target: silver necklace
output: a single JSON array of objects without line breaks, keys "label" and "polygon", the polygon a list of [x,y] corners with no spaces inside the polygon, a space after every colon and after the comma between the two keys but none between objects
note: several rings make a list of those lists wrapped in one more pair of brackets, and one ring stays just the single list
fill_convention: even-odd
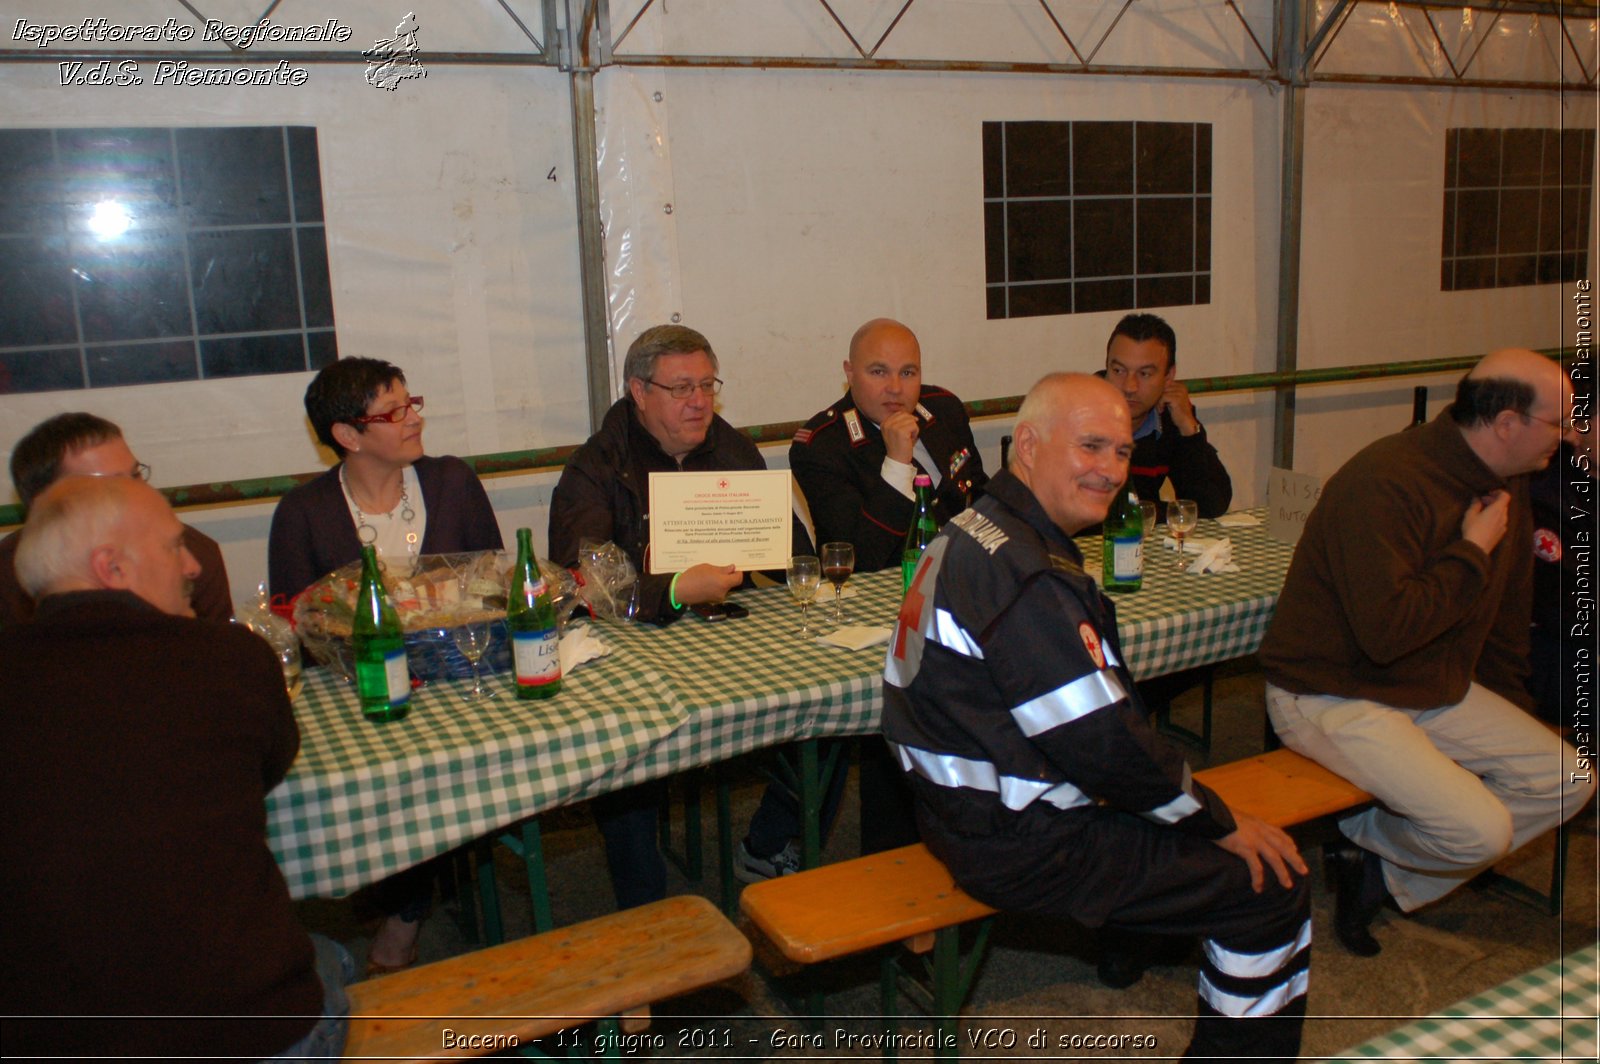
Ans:
[{"label": "silver necklace", "polygon": [[[365,512],[349,487],[344,467],[340,466],[340,484],[357,517],[357,533],[359,542],[363,545],[373,545],[379,536],[376,528],[368,522]],[[412,526],[417,514],[410,504],[403,473],[400,499],[395,509],[399,509],[401,521],[407,526],[405,539],[409,554],[417,554],[420,537]],[[392,521],[395,510],[391,509],[385,516]]]}]

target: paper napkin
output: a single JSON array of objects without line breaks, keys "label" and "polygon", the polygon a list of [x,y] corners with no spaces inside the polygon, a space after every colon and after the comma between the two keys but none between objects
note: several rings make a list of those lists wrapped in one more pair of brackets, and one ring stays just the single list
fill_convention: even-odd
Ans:
[{"label": "paper napkin", "polygon": [[880,626],[858,626],[843,626],[833,632],[818,638],[816,642],[853,650],[859,650],[886,643],[892,634],[892,628]]}]

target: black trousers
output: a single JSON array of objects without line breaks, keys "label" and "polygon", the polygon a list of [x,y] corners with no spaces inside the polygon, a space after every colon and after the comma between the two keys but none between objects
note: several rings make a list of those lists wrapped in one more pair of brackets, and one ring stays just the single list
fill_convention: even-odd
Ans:
[{"label": "black trousers", "polygon": [[1269,872],[1262,892],[1252,891],[1246,862],[1209,841],[1120,812],[1090,808],[1061,814],[1059,829],[982,838],[954,838],[923,817],[923,840],[945,863],[958,883],[977,899],[1002,910],[1071,920],[1082,925],[1147,934],[1202,937],[1204,953],[1199,975],[1198,1018],[1188,1056],[1205,1059],[1293,1060],[1299,1050],[1310,961],[1310,887],[1303,876],[1285,890]]}]

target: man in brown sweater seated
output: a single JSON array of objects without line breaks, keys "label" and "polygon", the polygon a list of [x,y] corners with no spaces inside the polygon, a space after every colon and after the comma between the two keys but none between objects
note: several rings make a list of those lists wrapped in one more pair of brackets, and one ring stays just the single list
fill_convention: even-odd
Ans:
[{"label": "man in brown sweater seated", "polygon": [[188,593],[201,568],[186,546],[183,527],[159,493],[133,477],[68,477],[35,498],[15,558],[21,585],[38,604],[34,619],[0,635],[0,671],[6,689],[0,716],[0,891],[7,909],[0,936],[0,992],[6,1053],[60,1056],[307,1058],[340,1052],[349,1008],[342,989],[355,970],[347,952],[327,939],[313,940],[298,923],[266,838],[264,795],[284,777],[298,749],[298,735],[276,658],[261,639],[244,627],[195,618]]},{"label": "man in brown sweater seated", "polygon": [[1504,350],[1487,355],[1459,384],[1455,402],[1431,422],[1379,440],[1361,451],[1329,479],[1300,540],[1261,653],[1271,721],[1284,743],[1374,794],[1378,804],[1339,823],[1347,843],[1328,848],[1328,872],[1337,889],[1336,932],[1344,946],[1369,957],[1381,949],[1367,926],[1387,900],[1408,912],[1443,896],[1516,848],[1573,816],[1595,792],[1592,773],[1579,770],[1574,750],[1524,711],[1532,578],[1532,523],[1526,474],[1543,468],[1570,429],[1571,384],[1557,364],[1530,350]]}]

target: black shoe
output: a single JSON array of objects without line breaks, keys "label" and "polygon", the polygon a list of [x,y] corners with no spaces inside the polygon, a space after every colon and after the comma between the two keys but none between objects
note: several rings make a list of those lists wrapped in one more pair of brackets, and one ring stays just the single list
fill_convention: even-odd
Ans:
[{"label": "black shoe", "polygon": [[1110,989],[1125,989],[1138,983],[1146,971],[1154,962],[1154,944],[1149,936],[1118,930],[1102,928],[1097,937],[1099,956],[1096,969],[1098,980]]},{"label": "black shoe", "polygon": [[1334,928],[1336,936],[1348,951],[1357,956],[1372,957],[1381,952],[1382,946],[1370,932],[1369,926],[1388,896],[1383,883],[1380,859],[1375,854],[1347,842],[1326,845],[1324,852],[1324,865],[1326,876],[1335,890],[1336,908]]}]

